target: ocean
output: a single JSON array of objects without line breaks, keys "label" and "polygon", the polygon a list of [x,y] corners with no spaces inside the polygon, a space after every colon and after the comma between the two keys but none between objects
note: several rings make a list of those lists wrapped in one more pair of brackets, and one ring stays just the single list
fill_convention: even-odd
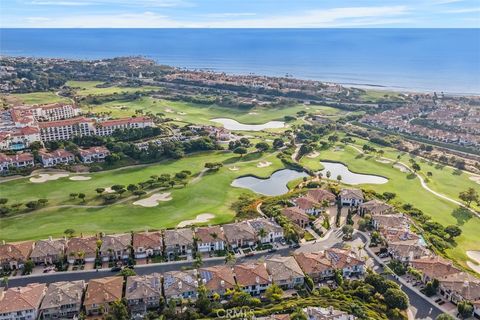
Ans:
[{"label": "ocean", "polygon": [[206,69],[230,73],[284,76],[333,82],[349,85],[399,90],[432,91],[462,94],[480,94],[480,29],[0,29],[0,51],[2,55],[91,59],[138,55],[151,58],[162,64],[193,69]]}]

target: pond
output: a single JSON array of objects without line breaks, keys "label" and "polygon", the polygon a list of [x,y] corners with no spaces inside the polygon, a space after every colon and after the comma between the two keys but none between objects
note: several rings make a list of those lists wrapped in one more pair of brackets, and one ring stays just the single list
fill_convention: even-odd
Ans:
[{"label": "pond", "polygon": [[284,194],[288,192],[289,190],[287,186],[288,182],[295,179],[309,176],[305,172],[301,172],[289,169],[284,169],[274,172],[269,178],[265,179],[258,178],[253,176],[246,176],[235,179],[231,184],[231,186],[236,187],[245,188],[253,191],[260,194],[270,196],[276,196]]},{"label": "pond", "polygon": [[266,123],[262,124],[243,124],[233,119],[223,118],[217,118],[209,120],[214,122],[221,123],[226,129],[236,131],[259,131],[267,129],[274,129],[281,128],[285,127],[285,123],[282,121],[270,121]]},{"label": "pond", "polygon": [[339,175],[343,176],[341,182],[352,185],[363,184],[383,184],[388,182],[388,179],[380,176],[365,174],[358,174],[350,171],[347,166],[341,163],[327,162],[319,162],[323,165],[324,169],[320,171],[325,178],[327,171],[330,171],[331,175],[330,179],[336,180],[337,176]]}]

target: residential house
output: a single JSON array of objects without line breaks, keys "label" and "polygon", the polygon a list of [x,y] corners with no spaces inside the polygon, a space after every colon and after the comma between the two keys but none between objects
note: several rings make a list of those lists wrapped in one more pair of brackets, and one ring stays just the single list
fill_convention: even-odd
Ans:
[{"label": "residential house", "polygon": [[365,270],[365,262],[360,258],[351,250],[347,250],[335,248],[331,248],[326,250],[325,249],[325,254],[330,261],[333,269],[336,270],[342,270],[342,276],[347,277],[358,276],[364,274]]},{"label": "residential house", "polygon": [[336,196],[328,190],[318,189],[308,190],[305,196],[298,198],[294,200],[296,206],[300,208],[309,214],[316,215],[323,211],[325,207],[335,206],[336,201]]},{"label": "residential house", "polygon": [[409,219],[402,214],[389,214],[383,215],[373,215],[371,221],[372,226],[377,230],[387,229],[392,228],[405,229],[409,229],[410,223]]},{"label": "residential house", "polygon": [[16,269],[23,268],[24,263],[29,259],[32,250],[34,245],[34,241],[24,241],[26,242],[8,243],[3,242],[0,246],[0,265],[4,268],[12,269]]},{"label": "residential house", "polygon": [[132,316],[139,315],[143,315],[150,309],[158,308],[160,300],[162,296],[162,288],[161,275],[157,273],[140,276],[131,276],[127,278],[125,293],[125,300]]},{"label": "residential house", "polygon": [[480,279],[466,272],[460,272],[444,276],[438,279],[440,284],[438,293],[446,299],[456,304],[462,301],[469,301],[471,302],[480,300]]},{"label": "residential house", "polygon": [[304,275],[302,270],[296,261],[291,255],[287,257],[273,257],[266,260],[266,267],[269,274],[271,275],[273,283],[285,289],[291,289],[299,285],[303,285],[304,281]]},{"label": "residential house", "polygon": [[255,263],[248,263],[238,264],[234,266],[234,272],[237,285],[244,291],[252,295],[259,295],[265,292],[268,286],[270,286],[272,282],[271,276],[269,275],[264,262],[259,262]]},{"label": "residential house", "polygon": [[143,259],[147,257],[158,256],[162,254],[163,248],[163,239],[161,231],[150,232],[146,231],[145,232],[135,233],[133,235],[133,247],[134,255],[136,259]]},{"label": "residential house", "polygon": [[102,237],[102,243],[99,251],[99,255],[103,261],[114,261],[125,260],[129,258],[131,254],[132,235],[129,233],[125,234],[120,234],[106,235]]},{"label": "residential house", "polygon": [[4,292],[0,292],[0,320],[17,320],[21,319],[30,320],[34,320],[38,318],[39,314],[39,309],[47,288],[45,284],[31,283],[24,287],[14,287],[6,289]]},{"label": "residential house", "polygon": [[206,252],[221,251],[225,250],[226,237],[225,236],[223,230],[221,226],[214,226],[210,227],[202,227],[196,228],[195,233],[197,249],[198,251],[203,253]]},{"label": "residential house", "polygon": [[83,293],[85,289],[85,283],[82,279],[77,281],[70,281],[58,282],[50,284],[40,307],[41,318],[46,320],[55,319],[72,319],[79,316],[81,310]]},{"label": "residential house", "polygon": [[39,264],[53,264],[63,260],[65,257],[65,252],[67,241],[66,239],[53,239],[50,236],[48,240],[40,240],[36,242],[34,247],[30,255],[30,257],[34,263]]},{"label": "residential house", "polygon": [[461,270],[453,266],[452,262],[439,256],[428,256],[416,259],[410,260],[410,265],[417,270],[421,271],[422,275],[422,281],[425,283],[434,279],[438,279],[443,278],[449,275],[461,272]]},{"label": "residential house", "polygon": [[110,151],[105,147],[101,146],[94,146],[96,147],[91,147],[87,149],[83,149],[79,150],[80,160],[84,163],[88,163],[99,162],[104,161],[107,156],[110,155]]},{"label": "residential house", "polygon": [[215,293],[221,296],[225,295],[227,290],[231,290],[235,288],[235,281],[233,271],[231,267],[227,265],[219,265],[216,266],[201,268],[198,270],[199,276],[202,282],[205,286],[209,293],[209,296],[212,297]]},{"label": "residential house", "polygon": [[86,237],[80,236],[82,237],[77,237],[69,239],[67,243],[66,255],[69,263],[73,264],[77,259],[82,260],[85,262],[94,262],[96,257],[98,247],[97,245],[98,239],[93,236]]},{"label": "residential house", "polygon": [[297,207],[287,207],[282,209],[281,213],[285,216],[290,220],[301,227],[302,228],[304,228],[308,226],[310,222],[309,215],[303,210]]},{"label": "residential house", "polygon": [[303,309],[303,310],[306,315],[308,320],[352,320],[356,319],[356,317],[347,313],[343,311],[337,310],[332,307],[325,308],[321,307],[307,307]]},{"label": "residential house", "polygon": [[24,153],[12,155],[6,155],[2,153],[0,153],[0,173],[6,173],[12,168],[20,169],[34,166],[34,159],[31,153]]},{"label": "residential house", "polygon": [[348,206],[352,207],[353,206],[357,206],[363,203],[364,199],[363,193],[362,190],[356,189],[342,189],[340,192],[340,201],[342,206]]},{"label": "residential house", "polygon": [[223,225],[224,233],[229,245],[234,249],[242,247],[253,246],[256,241],[256,233],[254,228],[246,221],[241,221],[243,222],[239,222]]},{"label": "residential house", "polygon": [[261,243],[271,243],[280,241],[284,239],[283,228],[275,222],[273,218],[268,219],[266,218],[256,218],[258,219],[249,220],[248,223],[252,226],[255,231],[257,237]]},{"label": "residential house", "polygon": [[321,189],[312,189],[314,190],[309,190],[306,195],[307,197],[312,199],[321,205],[324,201],[328,206],[332,206],[335,205],[336,201],[336,196],[331,192],[327,190]]},{"label": "residential house", "polygon": [[334,270],[330,261],[323,251],[321,252],[315,252],[310,253],[306,252],[301,252],[293,255],[294,257],[304,273],[310,277],[315,283],[323,281],[323,280],[333,278],[335,274],[335,270]]},{"label": "residential house", "polygon": [[187,270],[185,271],[172,271],[164,273],[164,294],[167,302],[173,299],[176,300],[181,300],[185,299],[196,300],[198,295],[198,291],[197,270]]},{"label": "residential house", "polygon": [[89,280],[83,305],[87,316],[95,316],[104,315],[109,313],[111,304],[116,301],[122,299],[123,287],[123,277],[114,276],[112,277],[108,277]]},{"label": "residential house", "polygon": [[66,165],[74,162],[75,158],[74,154],[64,149],[57,149],[57,150],[49,152],[45,150],[39,150],[38,153],[42,163],[43,167],[53,167],[57,165]]},{"label": "residential house", "polygon": [[384,202],[374,199],[375,200],[368,201],[363,203],[359,205],[359,212],[362,216],[366,214],[376,215],[381,214],[385,214],[392,213],[393,211],[393,207],[389,205]]},{"label": "residential house", "polygon": [[322,208],[320,204],[314,200],[306,196],[305,196],[294,199],[293,201],[296,207],[300,208],[302,210],[306,213],[310,214],[311,215],[318,215],[322,210]]},{"label": "residential house", "polygon": [[431,252],[422,244],[416,239],[414,240],[408,240],[393,242],[388,242],[388,252],[392,258],[400,261],[405,264],[409,264],[411,260],[418,259],[431,255]]},{"label": "residential house", "polygon": [[170,261],[176,257],[183,257],[185,256],[190,257],[192,253],[193,247],[193,241],[194,235],[193,231],[189,228],[181,228],[183,229],[165,230],[164,235],[165,253]]}]

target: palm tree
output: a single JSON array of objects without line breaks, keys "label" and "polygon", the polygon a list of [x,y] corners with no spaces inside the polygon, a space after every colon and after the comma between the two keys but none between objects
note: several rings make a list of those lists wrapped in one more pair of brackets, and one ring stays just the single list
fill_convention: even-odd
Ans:
[{"label": "palm tree", "polygon": [[263,228],[262,227],[259,231],[259,238],[260,236],[259,242],[261,243],[263,238],[267,236],[267,233],[265,229]]},{"label": "palm tree", "polygon": [[326,174],[327,179],[329,179],[331,176],[331,172],[329,171],[327,171]]},{"label": "palm tree", "polygon": [[235,255],[230,252],[227,252],[227,255],[225,257],[225,264],[233,264],[231,265],[235,264],[236,259]]}]

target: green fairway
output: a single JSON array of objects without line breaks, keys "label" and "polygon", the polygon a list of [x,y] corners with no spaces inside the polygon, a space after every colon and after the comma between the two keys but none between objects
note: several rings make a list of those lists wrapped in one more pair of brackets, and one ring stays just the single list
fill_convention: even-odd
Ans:
[{"label": "green fairway", "polygon": [[[347,165],[352,172],[382,175],[389,179],[388,183],[377,185],[362,185],[362,188],[371,189],[377,192],[393,192],[397,194],[395,200],[404,203],[411,203],[438,222],[445,226],[450,225],[458,225],[462,230],[462,235],[457,238],[457,246],[446,252],[450,257],[465,266],[467,261],[466,250],[480,250],[480,234],[478,230],[480,219],[459,209],[458,205],[442,199],[422,188],[419,179],[401,171],[393,166],[394,160],[390,163],[380,163],[376,157],[367,155],[361,157],[358,151],[350,146],[342,146],[344,151],[335,151],[331,148],[325,151],[321,151],[319,157],[314,160],[318,161],[323,160],[338,161]],[[436,169],[429,165],[419,163],[434,174],[428,184],[433,190],[457,199],[459,192],[469,186],[472,181],[468,179],[467,174],[453,175],[454,170],[450,168]],[[404,155],[400,161],[408,164],[408,156]],[[391,150],[384,155],[388,157],[394,154]],[[304,162],[308,167],[312,159]],[[480,191],[478,185],[474,188]]]},{"label": "green fairway", "polygon": [[[161,192],[171,192],[173,200],[166,202],[161,202],[158,206],[150,208],[133,205],[135,199],[101,208],[49,208],[36,212],[2,219],[0,231],[2,239],[9,240],[35,239],[48,237],[50,235],[59,236],[67,228],[72,228],[79,232],[90,233],[101,232],[118,232],[151,228],[175,227],[181,221],[195,218],[198,214],[211,213],[216,217],[208,223],[224,223],[233,219],[234,213],[229,205],[243,193],[251,193],[248,190],[230,187],[230,183],[238,176],[252,174],[262,177],[267,177],[274,171],[284,167],[274,154],[251,154],[241,159],[231,153],[219,152],[199,154],[176,161],[170,161],[159,164],[91,174],[92,179],[87,181],[72,181],[67,178],[36,184],[24,179],[3,183],[0,197],[6,197],[12,203],[45,197],[53,204],[81,204],[80,200],[71,200],[68,195],[72,192],[84,192],[89,200],[95,202],[96,196],[95,187],[108,187],[114,184],[136,183],[148,179],[152,174],[173,173],[183,170],[190,170],[194,173],[200,172],[205,162],[219,161],[225,163],[219,172],[205,175],[196,181],[192,182],[182,189],[175,189]],[[269,168],[257,168],[257,162],[267,160],[273,163]],[[237,171],[229,170],[232,166],[236,167]]]},{"label": "green fairway", "polygon": [[94,81],[68,81],[65,85],[76,89],[76,93],[78,96],[97,95],[102,95],[126,93],[137,92],[153,91],[161,89],[160,87],[154,86],[128,87],[123,87],[115,86],[100,88],[95,86],[102,84],[102,82]]},{"label": "green fairway", "polygon": [[43,104],[61,102],[67,102],[71,101],[67,98],[59,96],[56,93],[52,92],[33,92],[35,93],[15,94],[10,95],[15,99],[22,103],[27,104]]}]

